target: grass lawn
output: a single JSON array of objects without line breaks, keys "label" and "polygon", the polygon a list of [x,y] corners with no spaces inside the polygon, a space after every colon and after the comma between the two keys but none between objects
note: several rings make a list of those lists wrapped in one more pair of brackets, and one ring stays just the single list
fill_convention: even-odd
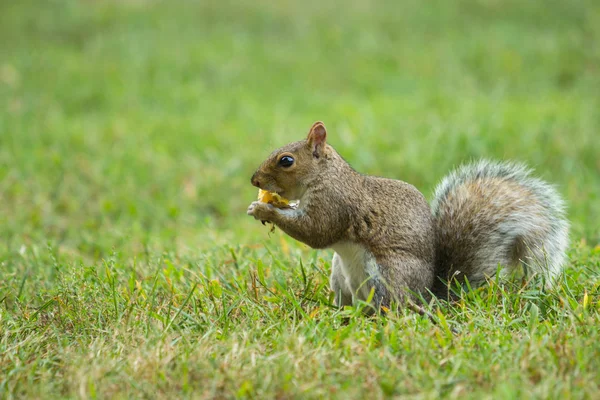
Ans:
[{"label": "grass lawn", "polygon": [[[0,398],[433,398],[594,398],[600,391],[600,5],[594,0],[552,1],[533,0],[389,1],[155,1],[137,0],[57,1],[0,1]],[[334,309],[328,286],[331,251],[314,251],[246,216],[246,208],[257,196],[248,179],[273,148],[303,137],[316,119],[326,121],[330,141],[358,171],[409,181],[430,198],[435,184],[456,164],[478,157],[520,160],[535,168],[539,176],[556,184],[567,200],[572,228],[568,267],[554,290],[542,290],[535,284],[497,282],[466,295],[457,303],[432,305],[438,323],[406,310],[381,318],[363,318],[359,308]]]}]

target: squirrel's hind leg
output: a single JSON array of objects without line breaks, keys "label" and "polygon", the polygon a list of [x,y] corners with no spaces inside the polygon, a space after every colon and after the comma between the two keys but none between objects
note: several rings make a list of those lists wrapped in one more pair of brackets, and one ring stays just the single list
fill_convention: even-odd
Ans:
[{"label": "squirrel's hind leg", "polygon": [[421,259],[413,255],[407,253],[400,257],[381,258],[377,260],[378,270],[378,276],[373,281],[373,286],[375,289],[374,304],[380,307],[383,306],[389,308],[392,301],[402,305],[406,300],[410,299],[417,300],[421,296],[425,299],[429,299],[429,294],[428,290],[433,286],[434,274],[434,267],[432,262]]}]

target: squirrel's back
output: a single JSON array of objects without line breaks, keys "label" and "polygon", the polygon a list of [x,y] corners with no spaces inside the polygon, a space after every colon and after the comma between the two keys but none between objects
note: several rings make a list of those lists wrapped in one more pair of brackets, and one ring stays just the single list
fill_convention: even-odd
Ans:
[{"label": "squirrel's back", "polygon": [[531,171],[521,164],[492,162],[484,160],[460,167],[443,179],[437,188],[431,205],[435,223],[436,239],[436,281],[432,291],[438,295],[447,295],[447,288],[444,282],[456,279],[460,282],[466,277],[472,285],[477,285],[496,274],[498,266],[512,268],[522,265],[526,272],[541,274],[550,282],[561,270],[568,241],[568,223],[564,216],[564,203],[554,188],[546,182],[531,176]]}]

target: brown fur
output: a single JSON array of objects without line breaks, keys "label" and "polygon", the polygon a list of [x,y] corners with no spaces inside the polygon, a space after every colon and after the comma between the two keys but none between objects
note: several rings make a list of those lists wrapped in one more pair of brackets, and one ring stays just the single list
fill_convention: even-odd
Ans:
[{"label": "brown fur", "polygon": [[[378,303],[389,304],[392,299],[401,299],[409,291],[426,294],[426,290],[432,286],[434,274],[434,228],[430,208],[424,196],[414,187],[404,182],[359,174],[351,168],[333,148],[325,143],[325,129],[322,123],[314,123],[306,140],[290,144],[275,151],[265,160],[252,177],[252,184],[265,190],[274,191],[292,200],[300,199],[300,207],[297,213],[291,217],[268,205],[252,203],[250,212],[255,218],[272,222],[289,235],[314,248],[326,248],[341,242],[359,243],[375,257],[380,275],[371,284],[377,289]],[[291,167],[282,169],[277,162],[286,154],[292,154],[297,162]]]},{"label": "brown fur", "polygon": [[[291,200],[299,200],[299,209],[278,209],[269,204],[253,202],[248,209],[248,214],[259,220],[270,221],[292,237],[314,248],[333,248],[336,252],[332,264],[331,285],[337,305],[351,304],[357,298],[365,301],[369,292],[363,289],[374,290],[374,305],[389,305],[392,300],[401,301],[410,293],[428,298],[429,293],[448,295],[447,281],[467,279],[476,286],[495,274],[499,266],[510,268],[522,264],[552,281],[561,270],[568,241],[568,223],[564,217],[564,203],[551,185],[530,176],[530,171],[521,165],[512,163],[497,163],[484,160],[457,169],[442,180],[436,191],[431,208],[421,193],[414,186],[401,181],[364,175],[354,171],[326,141],[326,129],[322,122],[316,122],[311,128],[307,138],[275,150],[261,165],[252,177],[252,184],[262,189],[275,192]],[[279,162],[285,156],[294,158],[293,165]]]}]

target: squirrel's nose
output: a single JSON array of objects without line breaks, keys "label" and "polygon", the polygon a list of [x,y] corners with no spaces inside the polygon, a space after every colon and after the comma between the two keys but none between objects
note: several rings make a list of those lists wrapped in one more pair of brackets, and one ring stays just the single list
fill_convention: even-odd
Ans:
[{"label": "squirrel's nose", "polygon": [[260,188],[260,183],[256,176],[257,175],[256,173],[252,176],[251,180],[251,184],[255,186],[256,187]]}]

